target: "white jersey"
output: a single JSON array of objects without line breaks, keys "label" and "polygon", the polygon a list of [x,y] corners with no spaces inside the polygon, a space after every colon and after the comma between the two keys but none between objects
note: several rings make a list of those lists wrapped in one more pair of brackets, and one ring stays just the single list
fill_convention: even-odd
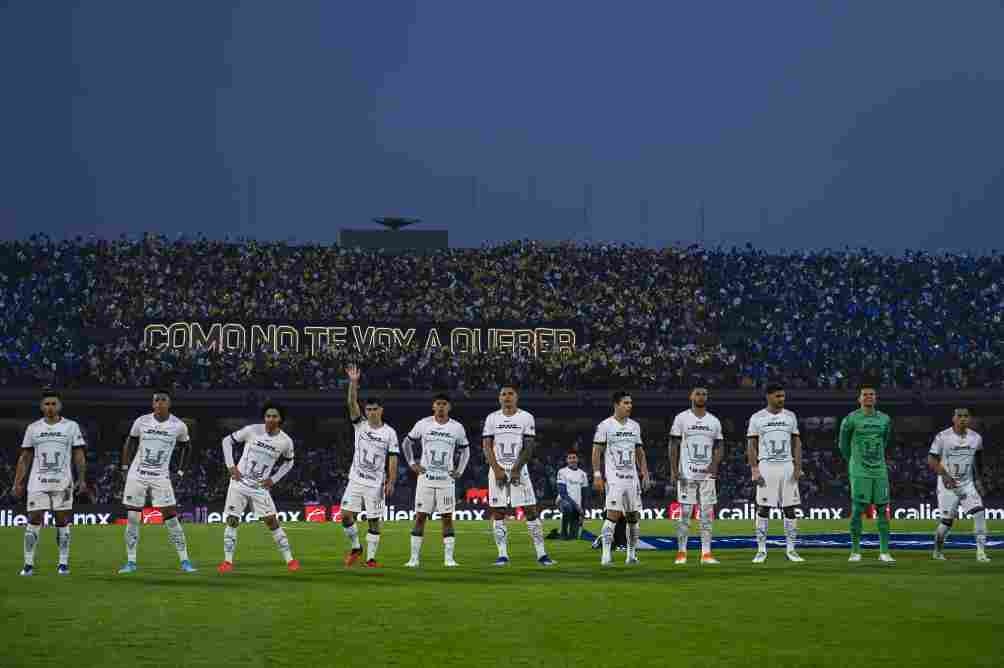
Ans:
[{"label": "white jersey", "polygon": [[[974,468],[973,464],[976,452],[982,449],[982,438],[978,433],[972,430],[967,430],[965,435],[957,435],[953,428],[948,428],[937,434],[931,446],[930,454],[938,456],[951,477],[961,484],[973,482],[974,478]],[[939,489],[945,484],[939,475],[938,482]]]},{"label": "white jersey", "polygon": [[593,443],[601,443],[605,445],[604,466],[604,473],[608,483],[622,482],[633,483],[638,481],[638,477],[636,465],[636,448],[642,446],[641,428],[637,422],[628,417],[623,424],[613,417],[608,417],[599,424],[593,439]]},{"label": "white jersey", "polygon": [[137,418],[133,424],[129,435],[139,439],[139,447],[130,467],[129,476],[137,474],[146,477],[170,478],[170,462],[176,443],[186,443],[190,440],[187,424],[172,414],[162,422],[158,420],[150,413]]},{"label": "white jersey", "polygon": [[567,466],[560,469],[557,474],[557,485],[565,484],[568,496],[572,499],[577,506],[582,507],[582,488],[588,486],[588,478],[584,470],[577,468],[573,469]]},{"label": "white jersey", "polygon": [[444,424],[439,423],[432,415],[418,421],[409,433],[408,438],[414,442],[421,444],[421,456],[419,463],[425,470],[419,480],[428,487],[439,488],[453,487],[454,481],[449,474],[455,469],[455,454],[457,449],[469,447],[469,442],[464,427],[457,421],[450,419]]},{"label": "white jersey", "polygon": [[[535,437],[535,421],[533,415],[518,408],[513,415],[505,415],[501,409],[488,415],[484,423],[483,436],[492,438],[492,445],[498,464],[510,475],[520,456],[522,450],[525,437]],[[517,473],[521,478],[528,479],[525,465],[523,469]]]},{"label": "white jersey", "polygon": [[759,463],[781,464],[793,462],[792,445],[793,437],[799,435],[797,418],[793,412],[785,409],[778,413],[772,413],[766,409],[761,409],[750,418],[746,437],[758,437],[758,459]]},{"label": "white jersey", "polygon": [[252,424],[244,427],[230,436],[235,441],[245,445],[237,467],[241,475],[240,483],[252,488],[260,488],[262,481],[269,478],[276,463],[281,459],[290,460],[294,458],[294,442],[281,428],[275,435],[270,435],[263,424]]},{"label": "white jersey", "polygon": [[355,440],[353,460],[349,475],[349,481],[368,487],[382,487],[386,478],[386,463],[390,455],[396,455],[400,453],[398,436],[395,430],[386,423],[375,430],[364,417],[360,416],[354,424]]},{"label": "white jersey", "polygon": [[713,457],[713,449],[715,442],[723,439],[721,423],[714,415],[708,412],[702,417],[696,416],[691,409],[678,414],[674,420],[670,434],[681,439],[679,466],[678,474],[685,480],[704,480],[709,479],[708,469],[711,465]]},{"label": "white jersey", "polygon": [[32,449],[34,456],[27,486],[27,493],[61,491],[72,485],[71,461],[73,448],[86,446],[78,424],[72,420],[62,418],[55,424],[48,424],[43,418],[27,426],[21,448]]}]

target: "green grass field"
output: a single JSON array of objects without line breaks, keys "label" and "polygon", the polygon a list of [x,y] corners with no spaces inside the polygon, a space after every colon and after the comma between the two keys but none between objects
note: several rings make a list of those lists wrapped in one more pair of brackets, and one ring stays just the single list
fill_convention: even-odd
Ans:
[{"label": "green grass field", "polygon": [[[70,578],[56,577],[55,530],[43,529],[33,578],[16,577],[22,561],[22,530],[0,528],[0,616],[4,627],[0,666],[349,666],[659,666],[897,666],[1000,666],[1004,660],[1004,553],[992,553],[993,563],[977,564],[971,551],[950,551],[948,562],[932,562],[927,552],[899,551],[897,565],[879,564],[871,550],[861,564],[847,564],[845,551],[803,549],[807,564],[788,564],[776,548],[765,566],[752,566],[750,551],[719,551],[720,567],[700,566],[693,551],[686,567],[673,566],[673,552],[641,552],[641,566],[625,568],[621,552],[614,568],[600,570],[599,555],[584,542],[547,541],[558,566],[547,570],[536,565],[524,526],[511,522],[509,569],[491,567],[496,552],[486,523],[458,523],[457,570],[443,569],[438,523],[431,524],[423,553],[424,567],[416,572],[402,567],[408,556],[408,526],[397,522],[384,528],[379,570],[341,567],[346,542],[339,525],[288,525],[287,530],[303,571],[288,574],[265,528],[259,525],[241,526],[234,574],[220,577],[214,570],[222,555],[222,525],[186,525],[190,551],[201,572],[183,575],[162,526],[143,527],[139,549],[140,573],[126,577],[114,573],[124,560],[122,527],[75,527]],[[749,522],[717,522],[717,533],[749,534]],[[846,529],[844,523],[804,522],[804,533]],[[929,531],[931,522],[893,522],[894,531]],[[643,522],[643,534],[673,533],[671,523]],[[780,522],[772,523],[771,534],[781,533]],[[971,531],[963,521],[956,530]]]}]

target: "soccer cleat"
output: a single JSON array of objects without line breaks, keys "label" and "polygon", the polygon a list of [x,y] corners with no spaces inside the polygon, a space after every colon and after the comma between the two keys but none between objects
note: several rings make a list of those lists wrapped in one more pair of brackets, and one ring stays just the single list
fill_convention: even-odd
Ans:
[{"label": "soccer cleat", "polygon": [[878,559],[880,562],[889,563],[895,563],[896,561],[891,554],[887,553],[880,553]]},{"label": "soccer cleat", "polygon": [[861,554],[856,552],[852,552],[849,557],[848,561],[851,562],[859,562],[863,559],[862,558]]},{"label": "soccer cleat", "polygon": [[509,566],[509,561],[508,557],[500,556],[494,561],[494,566],[500,567]]},{"label": "soccer cleat", "polygon": [[716,565],[720,563],[710,552],[702,554],[701,560],[701,564]]},{"label": "soccer cleat", "polygon": [[450,560],[444,560],[444,567],[449,568],[454,568],[459,566],[458,562],[452,559],[448,559]]},{"label": "soccer cleat", "polygon": [[32,565],[25,564],[22,569],[19,573],[20,576],[32,576],[34,569]]},{"label": "soccer cleat", "polygon": [[794,549],[786,551],[786,556],[787,560],[796,563],[800,563],[805,561]]},{"label": "soccer cleat", "polygon": [[363,564],[367,568],[379,568],[380,564],[374,559],[369,559]]},{"label": "soccer cleat", "polygon": [[232,562],[225,560],[218,565],[217,570],[219,574],[225,574],[233,572],[234,566]]},{"label": "soccer cleat", "polygon": [[764,563],[767,559],[767,551],[758,551],[753,558],[752,563],[757,564]]},{"label": "soccer cleat", "polygon": [[538,559],[538,564],[547,567],[556,565],[558,563],[553,560],[547,555],[545,554]]},{"label": "soccer cleat", "polygon": [[410,559],[404,566],[408,568],[418,568],[420,563],[419,560],[415,559]]},{"label": "soccer cleat", "polygon": [[687,560],[687,553],[684,551],[679,551],[676,556],[674,564],[679,565],[686,564]]},{"label": "soccer cleat", "polygon": [[123,567],[118,570],[118,574],[129,574],[134,573],[138,570],[136,562],[131,561],[127,561]]},{"label": "soccer cleat", "polygon": [[192,573],[197,572],[198,569],[193,565],[191,561],[186,559],[180,562],[180,568],[183,572],[188,573]]},{"label": "soccer cleat", "polygon": [[991,558],[984,552],[978,552],[976,559],[979,562],[990,562]]},{"label": "soccer cleat", "polygon": [[287,570],[290,572],[298,572],[301,568],[300,562],[296,559],[291,559],[287,564]]},{"label": "soccer cleat", "polygon": [[70,570],[68,564],[59,564],[57,567],[57,575],[70,575]]},{"label": "soccer cleat", "polygon": [[946,561],[946,556],[942,551],[936,550],[932,553],[932,559],[939,561]]},{"label": "soccer cleat", "polygon": [[360,560],[362,555],[362,548],[354,548],[348,553],[347,553],[344,559],[344,565],[346,568],[350,568]]},{"label": "soccer cleat", "polygon": [[626,566],[627,565],[636,565],[640,564],[640,560],[635,556],[631,556],[633,557],[628,557],[625,561]]}]

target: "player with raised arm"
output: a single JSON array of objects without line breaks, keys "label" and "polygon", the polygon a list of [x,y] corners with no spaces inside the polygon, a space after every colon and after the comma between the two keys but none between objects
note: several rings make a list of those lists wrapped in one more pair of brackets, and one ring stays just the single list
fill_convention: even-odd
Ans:
[{"label": "player with raised arm", "polygon": [[981,435],[969,428],[970,414],[967,408],[956,408],[953,415],[952,427],[939,432],[935,437],[930,449],[928,460],[931,470],[938,476],[937,487],[938,504],[941,518],[935,534],[935,548],[933,554],[934,560],[945,560],[944,544],[958,510],[973,517],[977,561],[984,562],[991,561],[986,552],[986,515],[982,500],[983,448]]},{"label": "player with raised arm", "polygon": [[197,570],[189,559],[185,534],[177,515],[176,500],[170,476],[171,457],[177,445],[183,445],[179,454],[179,472],[184,470],[185,453],[191,441],[187,425],[171,413],[171,395],[167,389],[158,389],[152,395],[152,412],[135,419],[122,451],[122,467],[128,471],[123,497],[127,515],[125,535],[127,562],[118,572],[123,575],[137,571],[137,552],[142,511],[148,496],[153,506],[161,511],[170,541],[178,555],[182,572],[193,572]]},{"label": "player with raised arm", "polygon": [[482,446],[486,459],[489,464],[489,504],[498,556],[495,566],[504,566],[509,563],[508,548],[508,533],[505,522],[507,508],[524,508],[526,523],[540,566],[551,566],[557,564],[546,553],[542,523],[539,518],[535,493],[526,466],[532,456],[535,445],[535,419],[530,413],[518,408],[518,391],[514,384],[505,384],[500,389],[499,397],[500,409],[488,415],[484,423]]},{"label": "player with raised arm", "polygon": [[[595,492],[605,495],[605,520],[601,530],[602,548],[601,565],[606,566],[612,563],[611,551],[617,522],[624,516],[627,527],[627,551],[625,563],[629,565],[638,563],[636,552],[640,535],[639,519],[642,507],[641,486],[649,487],[649,473],[642,438],[640,425],[630,417],[633,406],[631,394],[619,390],[612,395],[614,415],[607,418],[598,425],[593,441],[592,463]],[[604,485],[604,468],[606,480]]]},{"label": "player with raised arm", "polygon": [[770,509],[780,506],[782,510],[786,545],[786,557],[789,561],[804,562],[795,549],[797,534],[796,511],[800,505],[798,482],[802,474],[802,450],[797,418],[792,411],[785,409],[785,391],[782,385],[774,383],[766,387],[767,407],[754,414],[749,420],[747,456],[756,490],[758,513],[756,533],[757,541],[757,551],[752,563],[764,563],[767,558],[767,536]]},{"label": "player with raised arm", "polygon": [[669,440],[669,452],[671,481],[677,483],[677,496],[682,509],[677,528],[678,551],[674,564],[685,564],[687,559],[687,545],[691,515],[694,505],[699,505],[702,551],[701,564],[719,564],[711,552],[714,509],[717,499],[716,479],[723,454],[723,435],[720,421],[706,409],[708,390],[702,387],[694,387],[690,393],[691,409],[677,414],[672,425]]},{"label": "player with raised arm", "polygon": [[[281,406],[268,402],[262,407],[263,423],[249,425],[225,437],[221,443],[226,465],[231,477],[225,503],[226,526],[224,530],[224,560],[218,567],[218,572],[223,574],[232,572],[237,539],[237,530],[246,507],[250,502],[254,512],[268,528],[277,547],[291,572],[299,571],[300,562],[293,558],[287,535],[279,523],[271,490],[294,466],[294,446],[292,438],[281,429],[286,413]],[[239,463],[234,464],[233,447],[239,444],[245,445]]]},{"label": "player with raised arm", "polygon": [[365,400],[365,420],[360,412],[358,393],[361,371],[352,364],[346,370],[348,377],[347,404],[354,431],[354,454],[347,487],[341,501],[342,527],[350,543],[350,549],[344,560],[345,567],[351,567],[361,558],[362,552],[355,515],[364,511],[368,521],[366,567],[372,568],[380,567],[376,560],[380,539],[381,519],[384,513],[385,499],[392,493],[396,483],[399,442],[397,432],[383,421],[383,408],[381,400],[376,397],[370,397]]},{"label": "player with raised arm", "polygon": [[875,504],[880,543],[879,561],[890,563],[896,562],[889,552],[890,527],[886,512],[890,499],[888,472],[885,454],[893,439],[892,421],[888,415],[876,410],[877,394],[874,384],[863,384],[860,388],[858,400],[859,408],[845,417],[841,422],[838,443],[841,454],[848,462],[852,503],[850,529],[852,546],[849,562],[861,562],[860,540],[862,531],[862,515],[871,504]]},{"label": "player with raised arm", "polygon": [[15,474],[14,491],[17,498],[27,495],[26,503],[29,521],[25,528],[24,541],[24,565],[19,575],[28,576],[33,575],[35,554],[39,533],[47,511],[54,511],[58,548],[58,575],[68,575],[71,537],[69,524],[73,501],[73,478],[71,470],[71,458],[78,475],[77,489],[82,495],[86,490],[86,461],[84,453],[85,441],[78,423],[61,416],[62,404],[60,395],[56,391],[45,389],[40,400],[42,418],[28,426],[24,435]]},{"label": "player with raised arm", "polygon": [[[432,415],[418,421],[404,439],[402,449],[409,466],[417,477],[415,504],[416,515],[414,528],[411,533],[410,559],[405,565],[410,568],[418,568],[427,518],[434,513],[440,513],[442,520],[442,534],[444,549],[444,567],[456,567],[455,554],[455,535],[453,520],[456,502],[456,480],[462,476],[470,457],[469,442],[463,425],[449,417],[451,403],[448,395],[441,393],[433,396]],[[417,444],[421,448],[420,459],[416,460],[414,448]],[[456,456],[459,450],[459,462]]]}]

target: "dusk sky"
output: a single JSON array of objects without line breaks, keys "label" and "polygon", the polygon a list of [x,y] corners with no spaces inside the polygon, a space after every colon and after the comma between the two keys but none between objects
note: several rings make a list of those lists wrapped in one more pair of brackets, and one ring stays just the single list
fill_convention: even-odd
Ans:
[{"label": "dusk sky", "polygon": [[370,217],[391,214],[420,216],[428,228],[448,228],[453,246],[472,246],[515,238],[616,240],[656,244],[695,241],[698,202],[704,201],[706,243],[783,248],[831,247],[1004,249],[1004,6],[1001,0],[809,2],[607,2],[551,0],[494,2],[162,1],[45,2],[14,0],[0,3],[0,128],[0,237],[23,238],[42,229],[56,236],[156,232],[334,242],[341,227],[367,227]]}]

